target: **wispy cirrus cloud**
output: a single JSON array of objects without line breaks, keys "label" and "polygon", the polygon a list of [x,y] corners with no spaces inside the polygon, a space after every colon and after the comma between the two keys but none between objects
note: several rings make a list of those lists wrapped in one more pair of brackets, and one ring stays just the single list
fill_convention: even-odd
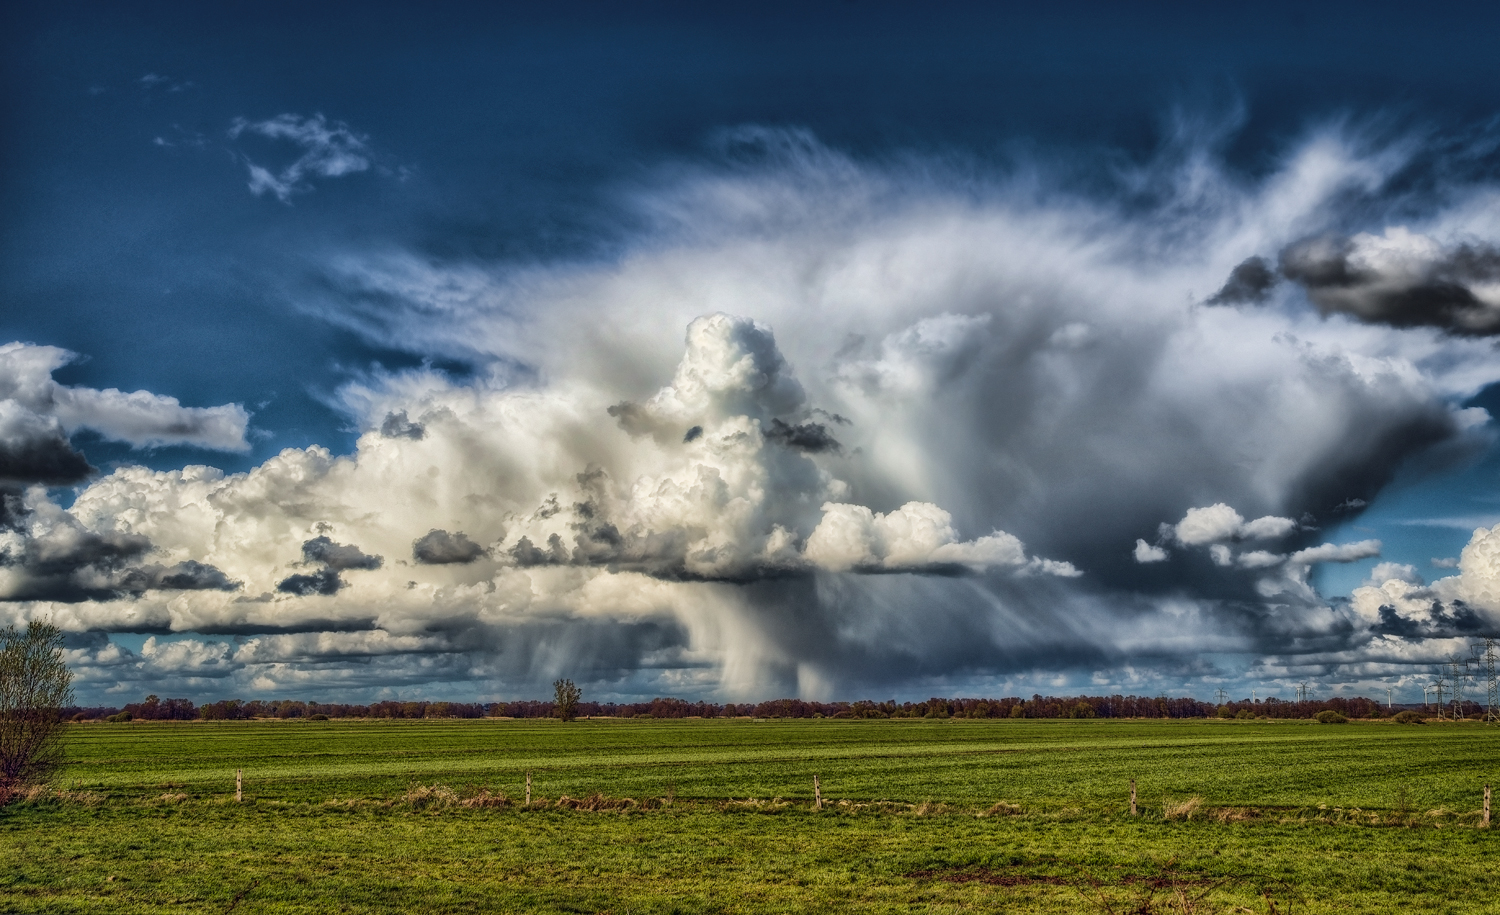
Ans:
[{"label": "wispy cirrus cloud", "polygon": [[357,133],[341,121],[329,121],[321,113],[306,117],[287,113],[260,122],[236,117],[228,132],[229,139],[236,140],[247,135],[290,145],[301,151],[300,155],[285,165],[273,168],[260,165],[247,156],[243,156],[250,178],[248,188],[257,196],[268,193],[287,205],[295,194],[310,191],[312,179],[339,177],[368,170],[372,167],[373,159],[367,136]]}]

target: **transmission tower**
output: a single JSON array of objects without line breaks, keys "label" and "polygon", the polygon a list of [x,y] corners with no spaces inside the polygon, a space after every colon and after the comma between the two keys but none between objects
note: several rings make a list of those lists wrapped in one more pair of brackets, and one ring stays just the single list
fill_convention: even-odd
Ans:
[{"label": "transmission tower", "polygon": [[1308,701],[1309,685],[1305,680],[1297,685],[1296,690],[1297,700],[1299,703]]},{"label": "transmission tower", "polygon": [[1432,685],[1436,698],[1435,706],[1439,720],[1444,720],[1443,694],[1447,686],[1447,682],[1442,677],[1440,672],[1437,678]]},{"label": "transmission tower", "polygon": [[1460,720],[1466,717],[1464,691],[1471,676],[1470,671],[1470,665],[1477,666],[1481,663],[1477,656],[1479,652],[1475,651],[1476,657],[1466,659],[1452,658],[1449,663],[1453,685],[1453,698],[1455,711],[1454,720]]},{"label": "transmission tower", "polygon": [[1222,688],[1218,688],[1216,691],[1217,704],[1220,705],[1224,705],[1227,699],[1227,694],[1226,690]]},{"label": "transmission tower", "polygon": [[[1483,652],[1479,657],[1480,664],[1484,667],[1487,678],[1486,714],[1485,720],[1487,724],[1500,720],[1500,683],[1497,683],[1497,662],[1496,639],[1492,637],[1484,637],[1482,643]],[[1480,645],[1475,645],[1475,650],[1479,649]]]}]

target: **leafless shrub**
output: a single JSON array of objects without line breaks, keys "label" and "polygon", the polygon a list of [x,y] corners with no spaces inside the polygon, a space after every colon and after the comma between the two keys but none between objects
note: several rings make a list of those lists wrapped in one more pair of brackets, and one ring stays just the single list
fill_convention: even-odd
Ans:
[{"label": "leafless shrub", "polygon": [[49,623],[33,619],[23,631],[12,625],[0,630],[0,803],[20,797],[23,789],[45,782],[62,762],[62,743],[67,726],[59,711],[72,704],[71,674],[64,662],[61,630]]}]

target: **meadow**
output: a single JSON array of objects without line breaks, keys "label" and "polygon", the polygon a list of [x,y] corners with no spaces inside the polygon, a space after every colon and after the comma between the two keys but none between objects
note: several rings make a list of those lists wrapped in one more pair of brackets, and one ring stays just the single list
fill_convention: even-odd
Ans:
[{"label": "meadow", "polygon": [[[69,761],[53,788],[0,810],[0,911],[29,912],[912,912],[1499,912],[1495,830],[1478,829],[1482,788],[1500,776],[1500,728],[1471,723],[1405,726],[1384,722],[1165,720],[581,720],[143,722],[70,725]],[[1137,784],[1139,816],[1128,815],[1131,779]],[[235,802],[235,770],[244,773],[243,801]],[[818,776],[824,806],[815,810],[813,776]]]}]

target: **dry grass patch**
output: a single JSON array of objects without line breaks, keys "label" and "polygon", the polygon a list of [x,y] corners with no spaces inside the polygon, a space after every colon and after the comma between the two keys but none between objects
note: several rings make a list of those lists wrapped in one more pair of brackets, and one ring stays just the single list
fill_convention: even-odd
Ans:
[{"label": "dry grass patch", "polygon": [[412,785],[396,803],[413,809],[444,809],[459,804],[461,800],[459,793],[447,785],[435,784],[431,786]]},{"label": "dry grass patch", "polygon": [[612,797],[596,792],[583,798],[572,798],[565,795],[559,797],[555,804],[556,808],[595,812],[618,811],[626,811],[640,808],[641,804],[632,798],[624,797]]},{"label": "dry grass patch", "polygon": [[1182,801],[1166,800],[1163,804],[1163,818],[1170,821],[1177,820],[1191,820],[1201,807],[1203,802],[1201,797],[1195,796]]},{"label": "dry grass patch", "polygon": [[775,812],[789,808],[791,804],[778,797],[768,800],[749,798],[742,800],[729,800],[719,804],[718,809],[725,812],[734,811]]}]

